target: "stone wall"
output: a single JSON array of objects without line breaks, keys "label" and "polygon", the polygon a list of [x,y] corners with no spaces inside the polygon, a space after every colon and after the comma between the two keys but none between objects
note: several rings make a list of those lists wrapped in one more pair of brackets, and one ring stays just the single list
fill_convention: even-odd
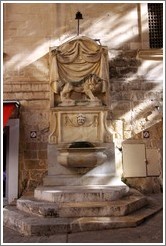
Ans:
[{"label": "stone wall", "polygon": [[[19,195],[26,191],[32,191],[38,185],[42,183],[42,178],[46,175],[47,169],[47,144],[49,132],[49,118],[50,100],[51,94],[49,86],[49,47],[59,45],[77,35],[77,23],[75,19],[75,15],[78,10],[82,12],[84,19],[80,21],[80,33],[94,39],[100,39],[101,44],[108,46],[109,52],[110,90],[111,95],[110,110],[111,108],[110,120],[123,122],[123,129],[117,129],[117,135],[114,140],[118,143],[120,148],[123,140],[145,141],[142,137],[142,131],[147,128],[153,129],[152,133],[157,132],[150,139],[146,140],[146,145],[162,150],[161,136],[162,132],[162,60],[140,59],[138,55],[138,49],[142,48],[141,38],[140,17],[140,6],[135,3],[125,4],[119,3],[103,4],[91,3],[81,4],[29,3],[5,3],[4,8],[4,71],[3,100],[10,100],[12,99],[20,101],[21,106],[20,111],[20,142],[19,165],[20,169],[19,178]],[[123,130],[123,137],[121,132]]]},{"label": "stone wall", "polygon": [[[16,67],[16,71],[6,69],[4,75],[3,98],[5,100],[18,100],[20,103],[19,115],[20,121],[20,134],[19,157],[19,195],[23,194],[26,191],[33,191],[36,186],[42,183],[43,177],[47,172],[47,144],[49,132],[49,119],[50,97],[50,91],[48,82],[49,78],[48,61],[48,55],[41,59],[39,63],[27,66],[21,69],[17,68]],[[8,58],[5,58],[4,66],[8,62]]]},{"label": "stone wall", "polygon": [[[159,150],[159,158],[158,163],[160,171],[160,175],[149,176],[140,178],[131,177],[125,178],[123,176],[123,162],[121,172],[123,181],[128,185],[137,189],[144,193],[159,192],[162,190],[162,165],[163,161],[162,158],[163,154],[162,149],[163,133],[162,110],[162,103],[163,99],[161,74],[162,75],[161,61],[155,61],[138,59],[137,50],[115,51],[111,50],[112,53],[117,55],[110,60],[110,67],[111,101],[110,105],[111,111],[111,117],[113,121],[120,120],[124,123],[122,127],[116,127],[117,135],[114,140],[117,144],[118,148],[122,148],[123,143],[144,143],[146,149]],[[144,138],[143,132],[147,130],[149,134],[149,138]],[[148,61],[150,69],[146,71],[147,68],[142,65]],[[123,128],[123,136],[118,139],[118,132],[120,137]],[[153,69],[155,70],[156,75],[155,77]]]}]

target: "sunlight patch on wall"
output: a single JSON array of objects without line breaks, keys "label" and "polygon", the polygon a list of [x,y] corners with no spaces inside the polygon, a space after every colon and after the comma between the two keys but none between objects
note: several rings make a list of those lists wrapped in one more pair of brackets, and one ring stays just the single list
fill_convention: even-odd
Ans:
[{"label": "sunlight patch on wall", "polygon": [[138,68],[138,73],[137,71],[138,76],[143,76],[147,79],[149,80],[152,79],[158,81],[162,81],[163,79],[163,62],[161,61],[144,60],[143,60],[141,65]]},{"label": "sunlight patch on wall", "polygon": [[[109,46],[113,45],[114,48],[121,46],[129,40],[134,40],[138,34],[138,30],[137,21],[136,14],[137,16],[136,8],[135,8],[122,15],[113,13],[111,16],[110,12],[109,12],[103,16],[100,16],[100,18],[96,19],[94,23],[89,27],[88,28],[89,24],[87,22],[86,24],[86,28],[84,23],[84,29],[87,29],[83,33],[83,35],[87,35],[91,34],[93,38],[101,38],[102,45],[103,44]],[[107,25],[104,24],[107,23]]]},{"label": "sunlight patch on wall", "polygon": [[[121,6],[119,11],[117,11],[117,5],[113,4],[109,11],[104,10],[101,15],[96,13],[95,19],[93,16],[89,16],[83,19],[82,23],[80,23],[80,29],[84,31],[80,35],[85,35],[93,39],[101,39],[102,45],[106,45],[109,49],[116,48],[122,46],[122,48],[125,42],[128,46],[130,42],[138,42],[137,37],[138,33],[137,20],[137,10],[136,5],[129,6],[129,9],[125,9],[126,5],[125,4]],[[66,21],[59,24],[55,34],[55,30],[52,35],[51,31],[54,30],[52,26],[50,28],[50,34],[46,29],[45,38],[38,41],[34,41],[30,46],[30,39],[20,39],[20,44],[17,41],[16,49],[11,51],[18,53],[12,56],[9,61],[4,64],[4,69],[10,70],[10,69],[14,70],[18,67],[21,69],[33,63],[45,55],[49,53],[49,47],[58,46],[72,38],[76,37],[76,30],[73,29],[74,24],[71,25],[70,32],[68,26],[68,21],[76,24],[74,18],[73,20],[69,19],[70,20],[65,19]],[[59,9],[65,14],[67,10],[65,4],[64,6],[66,8]],[[34,33],[33,27],[33,23],[31,23],[32,28],[31,30],[31,34]],[[63,29],[64,33],[61,32],[61,35],[58,34],[61,29]],[[22,47],[23,52],[20,52],[20,46]],[[11,41],[6,45],[10,46]],[[100,16],[98,19],[96,16]],[[34,29],[36,26],[34,24]],[[52,36],[55,35],[55,38]]]},{"label": "sunlight patch on wall", "polygon": [[32,51],[31,52],[27,49],[21,53],[15,55],[8,61],[4,64],[4,69],[11,69],[15,70],[18,67],[22,68],[21,69],[31,64],[42,57],[46,54],[48,53],[48,42],[49,41],[38,44],[38,46]]}]

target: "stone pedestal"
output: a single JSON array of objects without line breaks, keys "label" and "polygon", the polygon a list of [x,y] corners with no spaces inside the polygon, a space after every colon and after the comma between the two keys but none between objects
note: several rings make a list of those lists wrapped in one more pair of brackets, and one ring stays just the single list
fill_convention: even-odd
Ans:
[{"label": "stone pedestal", "polygon": [[[59,107],[51,109],[51,114],[50,118],[52,133],[51,131],[48,147],[48,175],[44,179],[44,186],[51,185],[55,186],[58,185],[109,185],[113,185],[113,181],[118,180],[115,163],[115,150],[113,140],[107,136],[111,134],[106,130],[104,121],[106,120],[108,108],[107,107],[103,107],[89,108],[78,107],[72,108]],[[83,147],[85,143],[89,143],[90,147]],[[119,178],[119,184],[122,184]],[[81,144],[83,145],[81,149]],[[74,147],[75,142],[76,146]]]}]

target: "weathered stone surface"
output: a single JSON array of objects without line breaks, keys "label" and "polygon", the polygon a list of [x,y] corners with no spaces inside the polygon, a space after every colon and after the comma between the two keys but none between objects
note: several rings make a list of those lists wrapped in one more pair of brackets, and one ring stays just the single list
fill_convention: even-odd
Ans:
[{"label": "weathered stone surface", "polygon": [[50,219],[48,218],[38,218],[30,216],[26,213],[16,209],[17,208],[11,207],[9,209],[7,208],[4,209],[4,225],[13,229],[14,230],[18,231],[22,234],[27,235],[50,235],[64,233],[70,231],[70,220],[67,218],[57,218],[55,221],[55,218]]},{"label": "weathered stone surface", "polygon": [[46,172],[46,170],[45,169],[41,170],[42,169],[38,170],[30,170],[29,175],[30,173],[30,179],[38,180],[42,181],[43,177]]},{"label": "weathered stone surface", "polygon": [[123,228],[104,230],[96,232],[97,231],[91,231],[71,233],[58,234],[47,236],[23,236],[17,232],[5,227],[3,229],[3,243],[9,244],[16,243],[24,244],[27,243],[31,244],[38,243],[48,244],[52,243],[55,244],[55,243],[59,244],[63,243],[72,244],[91,244],[89,243],[96,244],[105,244],[103,243],[112,244],[124,244],[122,243],[131,244],[135,243],[142,244],[151,244],[149,243],[156,244],[162,244],[164,241],[163,234],[164,236],[163,223],[163,212],[162,210],[153,215],[138,226],[129,228]]},{"label": "weathered stone surface", "polygon": [[28,189],[28,191],[34,191],[35,187],[41,185],[42,184],[42,180],[37,180],[31,179],[29,178],[27,184],[27,186],[26,193]]},{"label": "weathered stone surface", "polygon": [[41,150],[39,151],[38,152],[38,158],[41,159],[47,159],[47,151]]},{"label": "weathered stone surface", "polygon": [[162,186],[161,181],[159,177],[148,177],[142,178],[143,177],[139,178],[126,178],[124,181],[127,185],[136,189],[145,194],[152,193],[160,193],[162,189]]},{"label": "weathered stone surface", "polygon": [[25,150],[38,150],[38,143],[36,142],[26,142],[25,148],[27,149]]},{"label": "weathered stone surface", "polygon": [[40,166],[40,161],[39,160],[35,160],[31,159],[33,160],[25,160],[25,165],[26,169],[30,170],[28,169],[34,169],[34,170],[38,169],[42,169],[42,166],[43,166],[44,169],[44,165],[41,165]]},{"label": "weathered stone surface", "polygon": [[69,186],[41,186],[36,188],[34,193],[34,197],[37,199],[42,200],[53,202],[82,202],[89,201],[87,202],[94,201],[108,201],[115,200],[119,199],[124,196],[129,192],[129,188],[125,185],[121,186],[111,186],[95,185],[89,186],[91,185],[85,186],[87,185],[78,186],[74,185],[74,186],[67,185]]},{"label": "weathered stone surface", "polygon": [[24,151],[24,158],[27,159],[37,159],[37,151],[35,150],[33,151]]},{"label": "weathered stone surface", "polygon": [[128,214],[146,205],[147,203],[146,199],[144,197],[140,198],[136,198],[132,197],[132,198],[127,197],[128,202],[124,200],[117,200],[116,202],[112,201],[108,202],[95,202],[67,203],[61,204],[58,213],[60,218],[61,217],[93,217],[118,216],[123,216]]},{"label": "weathered stone surface", "polygon": [[59,217],[58,214],[58,205],[55,203],[44,202],[35,200],[34,198],[21,198],[17,200],[17,208],[22,211],[27,212],[27,213],[36,215],[46,217]]},{"label": "weathered stone surface", "polygon": [[31,216],[29,213],[26,213],[15,208],[15,206],[9,206],[4,208],[4,217],[3,215],[4,222],[4,226],[11,228],[14,230],[18,231],[22,234],[27,235],[51,235],[65,233],[69,233],[83,231],[99,230],[115,228],[130,227],[134,227],[138,225],[147,218],[158,211],[162,209],[162,203],[161,199],[156,199],[150,198],[149,201],[148,207],[140,209],[134,212],[129,215],[117,217],[116,216],[112,217],[93,217],[71,218],[44,218]]},{"label": "weathered stone surface", "polygon": [[[17,208],[23,211],[28,213],[46,217],[89,217],[116,216],[123,216],[128,214],[134,211],[139,209],[147,204],[147,200],[146,197],[140,196],[128,196],[127,198],[119,199],[115,201],[105,201],[105,197],[99,201],[94,201],[96,200],[94,196],[91,196],[91,201],[87,201],[76,202],[78,200],[80,200],[80,197],[76,197],[76,201],[75,202],[60,202],[58,198],[54,203],[39,201],[33,198],[27,199],[22,198],[17,201]],[[76,195],[79,196],[79,194]]]}]

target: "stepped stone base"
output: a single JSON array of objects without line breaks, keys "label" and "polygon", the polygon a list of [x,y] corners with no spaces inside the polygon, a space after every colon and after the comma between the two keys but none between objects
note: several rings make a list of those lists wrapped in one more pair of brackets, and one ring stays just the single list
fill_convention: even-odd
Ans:
[{"label": "stepped stone base", "polygon": [[35,189],[34,193],[34,197],[37,199],[42,200],[53,202],[71,202],[100,201],[110,201],[119,199],[124,196],[129,192],[129,187],[125,185],[115,186],[92,185],[91,185],[87,185],[89,186],[41,186]]},{"label": "stepped stone base", "polygon": [[162,209],[162,205],[161,201],[150,199],[145,207],[133,212],[130,214],[125,216],[99,217],[90,217],[72,218],[68,218],[42,217],[31,215],[28,213],[21,211],[14,206],[9,206],[4,208],[4,225],[19,232],[24,235],[51,235],[65,233],[71,233],[84,231],[99,230],[127,227],[135,227],[141,223],[147,218]]},{"label": "stepped stone base", "polygon": [[22,198],[17,201],[17,208],[23,211],[28,213],[46,217],[50,216],[53,217],[70,217],[89,217],[118,216],[123,216],[128,214],[146,205],[147,201],[146,197],[129,196],[117,201],[107,201],[93,202],[95,201],[89,202],[84,201],[80,202],[74,202],[56,203],[52,203],[40,201],[38,201],[34,199],[26,199]]},{"label": "stepped stone base", "polygon": [[[24,235],[50,235],[64,233],[68,233],[84,231],[97,230],[126,227],[134,227],[138,225],[147,218],[162,209],[162,203],[161,199],[155,199],[150,197],[144,196],[139,192],[134,192],[130,190],[127,195],[115,200],[110,200],[110,196],[105,195],[110,191],[111,187],[102,191],[104,195],[94,196],[94,195],[99,194],[99,190],[96,190],[96,193],[90,189],[82,189],[82,193],[77,189],[76,195],[69,186],[67,191],[63,194],[59,186],[59,195],[56,202],[53,202],[40,200],[34,197],[23,197],[17,200],[16,206],[6,206],[4,209],[4,226],[8,227],[17,231]],[[62,201],[59,199],[62,195]],[[78,196],[79,192],[82,195]],[[56,194],[58,194],[57,190]],[[92,194],[92,196],[88,194]]]}]

